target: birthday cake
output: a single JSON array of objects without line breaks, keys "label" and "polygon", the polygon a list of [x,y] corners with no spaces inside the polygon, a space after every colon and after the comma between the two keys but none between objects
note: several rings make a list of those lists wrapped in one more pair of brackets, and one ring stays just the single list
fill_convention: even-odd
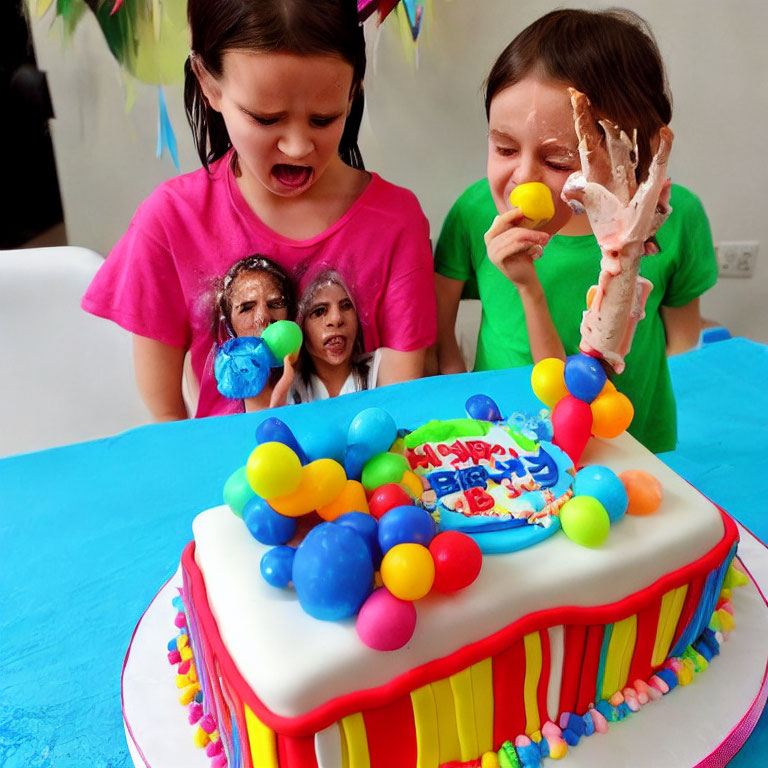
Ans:
[{"label": "birthday cake", "polygon": [[[729,605],[720,592],[735,578],[730,567],[738,537],[733,522],[626,433],[613,440],[592,438],[578,464],[587,470],[598,466],[604,474],[649,473],[664,487],[660,506],[652,515],[618,514],[600,547],[580,545],[561,529],[558,513],[579,496],[579,475],[557,446],[509,423],[462,419],[463,437],[456,437],[456,422],[431,423],[426,436],[442,428],[442,439],[423,440],[418,428],[395,440],[397,458],[407,458],[409,471],[422,472],[422,499],[442,522],[435,526],[433,542],[441,532],[461,529],[471,537],[483,522],[492,526],[479,534],[484,552],[477,579],[457,591],[432,590],[414,601],[417,617],[411,636],[396,650],[376,650],[359,630],[365,597],[356,619],[319,620],[297,591],[277,588],[262,577],[264,558],[281,546],[261,542],[248,529],[255,527],[247,510],[241,518],[228,504],[199,514],[182,558],[184,588],[179,623],[183,628],[168,651],[181,668],[177,679],[198,739],[217,766],[479,766],[492,753],[500,761],[483,765],[536,765],[544,756],[562,756],[570,744],[689,681],[719,650],[716,629],[730,629]],[[480,502],[484,515],[461,515],[461,502],[478,499],[481,485],[495,493],[492,507]],[[547,533],[520,546],[506,539],[534,528]],[[442,528],[446,514],[461,515],[469,524]],[[332,561],[317,566],[333,582],[338,567]],[[332,522],[314,518],[315,527],[340,527],[344,512]],[[375,487],[366,492],[377,514]]]},{"label": "birthday cake", "polygon": [[[336,427],[308,412],[295,433],[274,416],[258,423],[255,448],[224,485],[224,505],[199,514],[181,561],[183,584],[169,656],[198,745],[205,748],[213,767],[324,768],[536,767],[544,758],[562,758],[569,748],[691,680],[719,653],[719,642],[733,626],[730,588],[745,579],[732,565],[738,539],[735,523],[625,432],[633,407],[608,381],[598,357],[620,372],[647,294],[637,269],[648,242],[665,216],[666,163],[672,134],[664,131],[646,182],[637,187],[633,171],[636,155],[627,134],[610,126],[587,142],[596,125],[582,94],[572,93],[583,170],[570,177],[562,196],[586,210],[603,252],[600,276],[582,321],[582,353],[566,361],[543,360],[533,368],[532,387],[551,415],[524,416],[470,391],[456,404],[455,419],[427,421],[432,406],[426,402],[422,423],[399,423],[385,410],[371,406],[349,416],[341,445],[332,439]],[[592,180],[597,151],[615,173]],[[375,393],[363,393],[355,403],[377,403]]]}]

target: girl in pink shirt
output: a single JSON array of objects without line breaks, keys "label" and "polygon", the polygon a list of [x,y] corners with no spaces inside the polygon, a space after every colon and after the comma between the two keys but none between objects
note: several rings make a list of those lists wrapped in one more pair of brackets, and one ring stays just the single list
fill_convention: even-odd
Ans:
[{"label": "girl in pink shirt", "polygon": [[133,333],[137,380],[144,399],[157,421],[187,417],[181,384],[186,353],[199,388],[196,416],[231,412],[238,407],[218,393],[208,357],[212,342],[208,311],[216,281],[238,260],[255,252],[269,257],[295,278],[329,268],[337,270],[359,301],[359,314],[366,351],[384,348],[379,384],[385,384],[421,376],[425,350],[435,339],[436,323],[428,224],[414,195],[364,170],[356,141],[363,108],[365,43],[355,0],[291,0],[279,3],[238,0],[188,0],[188,13],[193,51],[186,65],[185,101],[203,169],[164,182],[139,207],[129,227],[89,287],[82,304],[87,311],[111,319]]}]

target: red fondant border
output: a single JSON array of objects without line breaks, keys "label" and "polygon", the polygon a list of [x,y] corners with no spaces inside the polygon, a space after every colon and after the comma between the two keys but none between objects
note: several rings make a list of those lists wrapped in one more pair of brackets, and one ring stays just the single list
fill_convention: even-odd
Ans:
[{"label": "red fondant border", "polygon": [[656,596],[690,582],[698,576],[719,566],[725,559],[738,536],[736,523],[718,506],[724,525],[724,536],[709,552],[693,562],[659,579],[647,587],[615,603],[590,608],[567,606],[532,613],[489,636],[466,646],[447,656],[427,663],[406,672],[381,687],[358,691],[335,698],[304,714],[293,718],[275,714],[263,704],[243,678],[222,641],[208,603],[205,584],[194,558],[194,542],[189,542],[182,555],[182,566],[188,575],[192,598],[200,622],[219,663],[231,686],[262,722],[272,729],[286,736],[299,737],[311,735],[348,714],[382,706],[402,695],[433,681],[442,679],[507,648],[526,634],[559,624],[603,624],[617,621],[637,613]]}]

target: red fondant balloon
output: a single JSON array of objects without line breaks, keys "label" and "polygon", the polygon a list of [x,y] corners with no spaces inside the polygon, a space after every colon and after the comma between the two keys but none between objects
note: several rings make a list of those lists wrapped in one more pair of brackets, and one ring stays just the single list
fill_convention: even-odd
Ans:
[{"label": "red fondant balloon", "polygon": [[394,507],[413,504],[413,500],[403,488],[398,483],[387,483],[376,488],[372,493],[369,499],[368,503],[370,514],[377,519]]},{"label": "red fondant balloon", "polygon": [[444,593],[453,592],[468,586],[477,578],[482,566],[482,554],[478,545],[471,537],[456,531],[444,531],[433,538],[429,546],[435,565],[435,574],[433,589],[438,592]]},{"label": "red fondant balloon", "polygon": [[591,433],[593,417],[590,405],[569,394],[561,399],[553,409],[551,417],[554,433],[553,443],[562,449],[571,459],[576,468]]}]

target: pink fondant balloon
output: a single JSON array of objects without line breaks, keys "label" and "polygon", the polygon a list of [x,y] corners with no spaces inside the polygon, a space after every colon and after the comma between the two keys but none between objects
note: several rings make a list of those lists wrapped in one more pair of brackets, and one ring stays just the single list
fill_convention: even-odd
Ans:
[{"label": "pink fondant balloon", "polygon": [[359,611],[356,624],[357,634],[363,643],[374,650],[387,651],[396,650],[404,646],[412,637],[416,622],[416,611],[412,602],[401,600],[390,593],[386,588],[382,587],[374,591],[366,600]]},{"label": "pink fondant balloon", "polygon": [[591,433],[593,417],[590,405],[569,394],[558,401],[553,410],[551,417],[554,433],[553,443],[562,449],[571,459],[576,468]]}]

